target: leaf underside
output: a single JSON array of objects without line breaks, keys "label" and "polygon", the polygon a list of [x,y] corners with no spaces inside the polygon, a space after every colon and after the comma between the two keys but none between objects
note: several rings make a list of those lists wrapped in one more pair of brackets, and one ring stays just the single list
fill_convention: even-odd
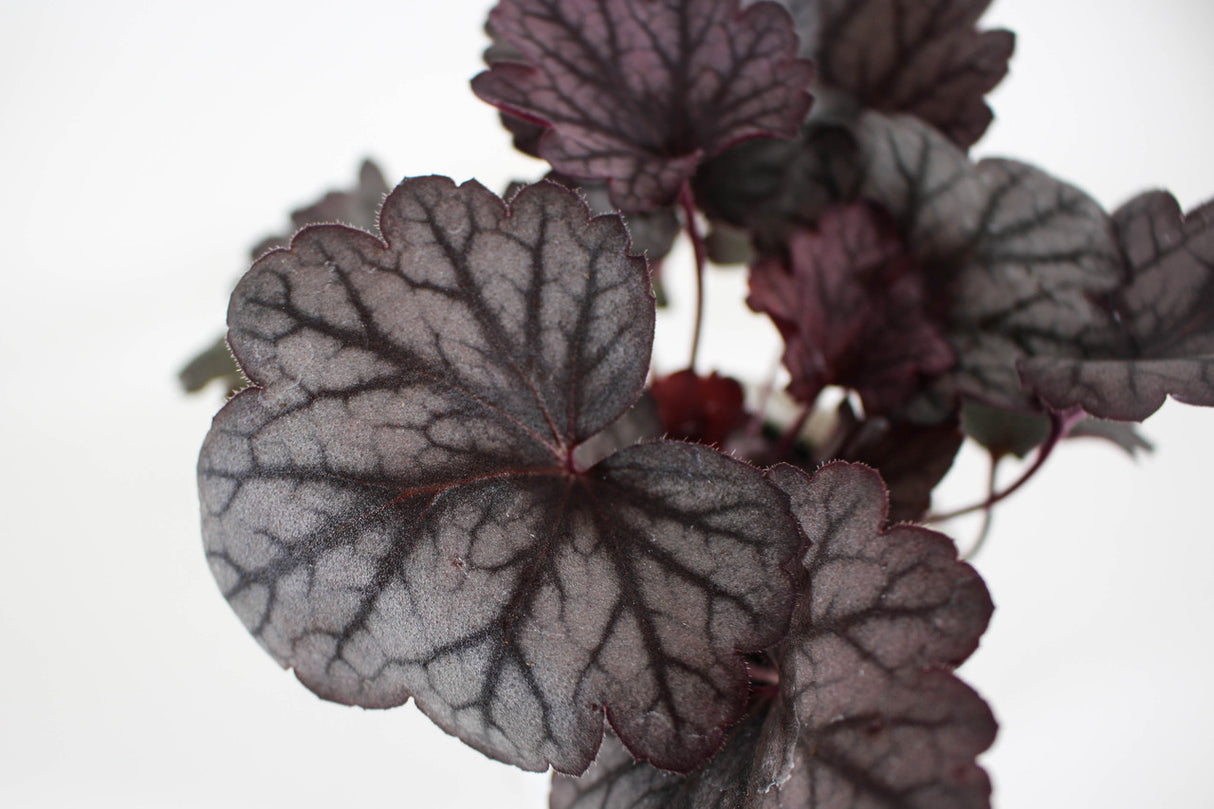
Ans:
[{"label": "leaf underside", "polygon": [[796,58],[796,37],[786,11],[767,1],[740,11],[738,0],[627,0],[606,4],[583,0],[502,0],[490,15],[490,30],[522,57],[495,61],[471,82],[475,94],[509,114],[550,127],[538,143],[538,152],[559,171],[581,179],[609,179],[613,205],[628,213],[670,204],[702,159],[748,138],[793,135],[809,107],[810,63]]},{"label": "leaf underside", "polygon": [[974,569],[957,561],[951,541],[933,531],[904,525],[885,530],[885,490],[878,475],[864,466],[834,462],[810,477],[786,465],[772,470],[772,479],[786,490],[811,544],[804,561],[809,577],[788,636],[777,649],[781,675],[778,693],[734,729],[724,749],[707,767],[684,779],[632,761],[621,748],[606,743],[593,768],[581,779],[554,778],[551,809],[900,809],[982,809],[989,806],[990,781],[973,759],[993,742],[996,725],[985,703],[950,672],[974,650],[993,610],[989,595]]},{"label": "leaf underside", "polygon": [[236,288],[229,313],[230,344],[254,387],[235,397],[218,415],[198,461],[204,541],[215,578],[238,615],[267,651],[326,699],[370,707],[398,706],[410,697],[439,725],[490,756],[530,769],[581,772],[595,756],[606,716],[634,755],[667,769],[689,771],[715,751],[746,704],[746,671],[738,652],[764,648],[782,636],[791,604],[791,578],[781,569],[801,544],[783,495],[752,468],[704,447],[665,441],[626,447],[584,470],[572,452],[626,411],[643,386],[652,337],[653,304],[644,260],[627,254],[627,234],[617,216],[595,217],[575,193],[549,182],[525,188],[507,205],[479,185],[432,177],[406,180],[385,201],[380,222],[384,240],[338,225],[306,228],[284,249],[264,255]]}]

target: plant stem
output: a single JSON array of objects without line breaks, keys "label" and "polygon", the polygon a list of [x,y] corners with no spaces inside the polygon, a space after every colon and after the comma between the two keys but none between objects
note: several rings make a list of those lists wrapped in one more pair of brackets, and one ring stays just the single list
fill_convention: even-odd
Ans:
[{"label": "plant stem", "polygon": [[[989,535],[993,516],[993,508],[988,505],[983,511],[983,521],[978,536],[968,551],[960,557],[962,561],[968,561],[974,558],[980,550]],[[988,473],[987,492],[988,501],[994,497],[996,489],[996,478],[997,470],[1001,457],[991,453]]]},{"label": "plant stem", "polygon": [[924,522],[941,522],[991,507],[1014,493],[1040,470],[1057,445],[1083,417],[1083,412],[1078,408],[1066,411],[1051,411],[1049,415],[1051,423],[1049,436],[1039,449],[1032,464],[1020,477],[1004,490],[991,494],[982,502],[941,514],[929,514],[924,518]]},{"label": "plant stem", "polygon": [[684,183],[680,190],[678,200],[683,212],[687,234],[692,244],[696,268],[696,305],[691,349],[688,369],[694,373],[700,340],[704,306],[704,280],[706,257],[706,250],[703,238],[699,231],[696,221],[696,209],[689,182]]}]

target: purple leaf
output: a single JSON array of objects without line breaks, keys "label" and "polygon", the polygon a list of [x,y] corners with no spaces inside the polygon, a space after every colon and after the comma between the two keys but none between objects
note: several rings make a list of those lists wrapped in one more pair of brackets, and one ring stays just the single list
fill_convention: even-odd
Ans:
[{"label": "purple leaf", "polygon": [[930,294],[944,309],[943,320],[959,362],[936,389],[950,413],[959,394],[1008,409],[1038,410],[1037,398],[1021,387],[1015,364],[1022,356],[1080,356],[1085,335],[1101,316],[1100,299],[1118,286],[1123,265],[1111,220],[1095,201],[1079,190],[1031,166],[1007,160],[984,160],[976,165],[931,128],[907,116],[891,118],[867,112],[856,126],[865,168],[860,193],[884,206],[894,217],[909,250],[931,280]]},{"label": "purple leaf", "polygon": [[688,771],[713,754],[745,707],[747,688],[742,653],[776,643],[786,627],[793,587],[782,567],[801,544],[784,496],[756,470],[704,447],[662,441],[624,448],[589,469],[579,466],[575,449],[623,414],[641,393],[655,316],[644,260],[627,254],[627,235],[618,216],[595,217],[574,193],[549,182],[520,190],[508,206],[473,181],[458,187],[444,177],[405,180],[385,201],[380,224],[385,241],[341,226],[312,226],[258,261],[236,288],[229,313],[230,343],[254,386],[234,398],[217,416],[198,461],[204,542],[214,575],[239,617],[273,656],[325,699],[371,707],[397,706],[411,697],[440,726],[487,754],[526,768],[581,772],[598,749],[605,714],[633,754],[664,768]]},{"label": "purple leaf", "polygon": [[880,413],[898,408],[919,389],[922,376],[942,373],[955,362],[950,348],[925,312],[924,279],[907,255],[889,217],[874,206],[858,203],[827,210],[819,219],[818,230],[797,232],[789,238],[787,263],[771,257],[751,266],[749,306],[770,315],[785,339],[784,363],[791,375],[790,394],[803,401],[812,403],[827,384],[853,388],[861,394],[867,412]]},{"label": "purple leaf", "polygon": [[615,207],[631,213],[671,203],[702,160],[750,137],[793,136],[809,108],[810,63],[796,58],[797,39],[786,11],[768,1],[740,11],[738,0],[624,0],[601,4],[586,0],[502,0],[490,15],[491,30],[526,59],[526,65],[512,59],[497,62],[472,80],[475,94],[507,113],[551,127],[539,143],[539,153],[558,170],[575,177],[608,180]]},{"label": "purple leaf", "polygon": [[767,713],[765,709],[752,712],[732,730],[724,747],[706,766],[684,777],[635,761],[615,738],[606,737],[598,757],[587,772],[580,779],[554,774],[548,809],[744,809],[757,809],[761,804],[749,802],[748,785],[751,766]]},{"label": "purple leaf", "polygon": [[792,467],[778,466],[770,474],[786,490],[811,543],[804,561],[809,577],[788,637],[777,647],[780,681],[776,695],[761,702],[733,731],[724,748],[706,767],[683,779],[634,762],[621,747],[606,742],[595,765],[580,779],[554,777],[551,809],[981,809],[989,806],[990,782],[974,758],[992,743],[997,727],[984,701],[950,672],[975,649],[993,610],[988,592],[973,568],[956,560],[955,549],[946,537],[922,528],[901,525],[885,530],[885,490],[877,473],[859,465],[832,463],[810,478]]},{"label": "purple leaf", "polygon": [[976,24],[991,0],[781,0],[793,13],[802,42],[802,55],[815,61],[822,87],[849,93],[862,106],[888,113],[908,113],[935,127],[959,146],[966,149],[980,138],[993,116],[983,97],[1004,78],[1014,46],[1014,35],[1007,30],[977,31]]},{"label": "purple leaf", "polygon": [[[661,207],[651,211],[621,215],[628,230],[632,249],[648,258],[652,274],[656,265],[667,256],[683,227],[672,207]],[[558,172],[549,172],[543,179],[558,183],[581,193],[593,213],[617,213],[610,201],[606,183],[581,181]],[[525,183],[517,182],[511,184],[505,195],[507,199]]]},{"label": "purple leaf", "polygon": [[988,592],[974,569],[957,561],[952,542],[938,533],[904,524],[884,530],[886,492],[878,474],[862,466],[834,462],[810,477],[790,466],[777,467],[770,475],[788,494],[811,545],[803,563],[809,572],[808,598],[801,598],[789,637],[781,644],[781,697],[767,723],[752,787],[767,794],[760,806],[813,806],[817,809],[864,807],[986,807],[990,783],[973,759],[993,742],[996,725],[983,700],[950,673],[973,652],[993,610]]},{"label": "purple leaf", "polygon": [[1028,357],[1019,362],[1022,379],[1056,409],[1078,405],[1094,416],[1139,422],[1159,408],[1168,395],[1191,404],[1214,406],[1214,203],[1207,203],[1184,216],[1172,195],[1159,191],[1142,194],[1114,213],[1118,243],[1125,260],[1124,281],[1095,304],[1099,313],[1080,336],[1085,351],[1082,357]]}]

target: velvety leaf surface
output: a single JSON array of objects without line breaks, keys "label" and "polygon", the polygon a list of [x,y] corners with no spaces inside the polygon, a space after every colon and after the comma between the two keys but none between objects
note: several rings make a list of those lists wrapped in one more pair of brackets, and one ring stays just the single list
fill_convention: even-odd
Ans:
[{"label": "velvety leaf surface", "polygon": [[[976,164],[936,130],[910,116],[891,117],[869,111],[847,124],[855,145],[840,137],[809,140],[803,135],[798,152],[791,145],[758,143],[721,158],[733,166],[717,176],[779,176],[781,161],[786,161],[783,181],[748,185],[754,217],[772,217],[755,235],[761,247],[777,255],[771,244],[773,235],[789,243],[805,219],[816,221],[828,208],[821,200],[836,192],[841,202],[861,198],[877,203],[892,216],[908,253],[922,270],[934,316],[959,360],[917,404],[916,419],[936,421],[955,412],[957,396],[966,396],[1008,409],[1035,410],[1041,407],[1034,393],[1022,387],[1016,363],[1026,357],[1081,359],[1099,350],[1103,339],[1100,324],[1108,322],[1108,296],[1120,287],[1126,270],[1112,219],[1089,196],[1029,165],[1006,160],[985,160]],[[830,171],[833,149],[841,149],[843,174]],[[818,127],[811,120],[806,134]]]},{"label": "velvety leaf surface", "polygon": [[[358,186],[350,191],[331,191],[315,202],[292,212],[291,217],[294,229],[319,222],[339,222],[377,233],[378,209],[389,189],[379,168],[371,160],[365,160],[360,166]],[[197,392],[216,380],[222,381],[230,396],[246,386],[247,382],[234,361],[224,338],[220,337],[208,348],[194,357],[179,373],[180,384],[188,392]],[[271,249],[284,246],[290,241],[291,233],[265,237],[250,250],[251,258],[255,259]]]},{"label": "velvety leaf surface", "polygon": [[1004,78],[1014,46],[1014,34],[1004,30],[979,31],[975,25],[991,0],[782,0],[797,20],[802,40],[801,54],[816,61],[822,86],[848,93],[862,106],[889,113],[908,113],[940,130],[946,137],[965,149],[979,139],[993,118],[983,96]]},{"label": "velvety leaf surface", "polygon": [[704,447],[665,441],[627,447],[585,470],[576,464],[574,449],[623,414],[639,395],[648,365],[654,314],[644,261],[627,254],[627,235],[617,216],[593,218],[575,193],[549,182],[525,188],[507,205],[473,181],[458,187],[443,177],[403,182],[384,203],[380,225],[385,241],[341,226],[313,226],[258,261],[236,288],[229,313],[230,344],[254,386],[234,398],[217,416],[198,461],[204,542],[216,580],[242,621],[273,656],[325,699],[371,707],[399,705],[411,697],[438,725],[491,756],[528,768],[582,772],[599,746],[604,713],[633,753],[662,767],[687,771],[714,752],[746,704],[746,673],[739,653],[776,643],[786,627],[792,584],[781,568],[801,544],[783,496],[754,469]]},{"label": "velvety leaf surface", "polygon": [[606,743],[595,765],[581,779],[554,778],[551,809],[979,809],[989,806],[990,781],[974,759],[992,743],[997,727],[984,701],[950,672],[975,649],[993,610],[988,592],[975,571],[958,560],[948,538],[920,527],[898,526],[885,530],[885,492],[879,476],[867,467],[836,462],[824,467],[811,478],[790,466],[772,469],[773,479],[786,489],[811,544],[803,562],[810,576],[788,635],[775,652],[781,663],[777,696],[761,704],[733,730],[723,750],[704,768],[684,779],[634,762],[622,748]]},{"label": "velvety leaf surface", "polygon": [[793,136],[809,106],[810,64],[795,57],[797,39],[786,11],[772,3],[759,3],[740,12],[738,0],[621,0],[607,4],[585,0],[502,0],[489,16],[493,32],[522,55],[525,65],[512,58],[495,63],[472,81],[476,94],[507,113],[551,127],[538,144],[539,153],[558,170],[574,177],[609,180],[614,206],[630,213],[670,203],[701,160],[747,138],[776,135]]},{"label": "velvety leaf surface", "polygon": [[1124,281],[1100,302],[1099,315],[1082,335],[1085,357],[1029,357],[1020,361],[1021,377],[1052,406],[1061,410],[1076,404],[1094,416],[1140,422],[1160,407],[1168,395],[1190,404],[1214,405],[1214,203],[1207,203],[1184,216],[1172,195],[1156,191],[1139,196],[1114,213],[1118,243],[1125,258]]},{"label": "velvety leaf surface", "polygon": [[1080,190],[1026,164],[1005,160],[985,160],[975,164],[934,130],[912,118],[865,113],[856,124],[863,164],[860,194],[879,203],[893,215],[910,253],[921,263],[929,280],[929,295],[943,310],[946,332],[959,361],[938,387],[947,411],[958,394],[1003,407],[1028,411],[1040,407],[1032,394],[1021,387],[1015,363],[1024,356],[1074,357],[1081,354],[1092,324],[1102,319],[1100,300],[1119,285],[1123,265],[1112,222],[1098,204]]},{"label": "velvety leaf surface", "polygon": [[973,759],[994,740],[996,725],[985,703],[950,672],[973,652],[993,610],[988,592],[974,569],[957,561],[954,544],[940,533],[902,524],[885,530],[885,490],[878,474],[865,467],[835,462],[810,477],[790,466],[776,467],[771,478],[787,492],[811,546],[803,562],[809,573],[808,598],[801,598],[789,637],[781,644],[781,696],[766,726],[752,789],[765,797],[755,806],[813,806],[817,809],[872,807],[987,807],[991,784]]},{"label": "velvety leaf surface", "polygon": [[[682,225],[672,207],[661,207],[650,211],[627,214],[621,214],[629,233],[633,252],[645,255],[649,262],[652,274],[656,264],[666,257],[682,229]],[[544,178],[580,192],[594,213],[617,213],[615,206],[611,203],[606,183],[580,180],[557,172],[549,172]],[[507,199],[525,183],[512,183],[506,194]]]},{"label": "velvety leaf surface", "polygon": [[903,404],[921,385],[921,377],[943,373],[955,360],[939,329],[926,316],[923,279],[885,212],[868,204],[858,203],[829,209],[819,217],[817,230],[794,233],[789,239],[787,262],[771,257],[751,266],[749,307],[770,315],[786,341],[783,361],[791,376],[789,393],[805,402],[812,402],[827,384],[854,388],[862,396],[867,413],[887,412]]}]

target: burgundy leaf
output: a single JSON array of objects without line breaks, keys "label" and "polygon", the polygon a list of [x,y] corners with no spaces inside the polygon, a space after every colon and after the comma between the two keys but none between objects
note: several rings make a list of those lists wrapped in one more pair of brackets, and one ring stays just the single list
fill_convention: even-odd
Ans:
[{"label": "burgundy leaf", "polygon": [[975,25],[991,0],[780,0],[793,12],[802,41],[801,54],[816,61],[822,88],[845,91],[863,106],[888,113],[909,113],[935,127],[964,149],[981,138],[993,116],[983,97],[1004,78],[1014,46],[1014,35],[1006,30],[978,31]]},{"label": "burgundy leaf", "polygon": [[236,288],[229,313],[230,344],[253,384],[219,412],[198,461],[204,540],[214,575],[239,617],[273,656],[325,699],[371,707],[399,705],[411,697],[438,725],[491,756],[528,768],[581,772],[595,756],[605,714],[634,755],[666,768],[689,771],[713,753],[744,709],[747,690],[742,653],[776,643],[786,626],[792,586],[782,567],[801,544],[783,495],[752,468],[705,447],[665,441],[628,447],[588,469],[577,466],[574,449],[620,416],[641,393],[655,318],[643,259],[627,255],[627,235],[617,216],[595,217],[574,193],[549,182],[521,190],[508,206],[473,181],[458,187],[444,177],[404,181],[385,201],[380,224],[385,241],[342,226],[312,226],[258,261]]},{"label": "burgundy leaf", "polygon": [[960,395],[1008,409],[1040,410],[1037,396],[1022,387],[1016,364],[1026,358],[1082,359],[1100,351],[1104,339],[1099,325],[1108,321],[1108,296],[1121,286],[1125,269],[1113,222],[1097,203],[1081,191],[1028,165],[1006,160],[986,160],[976,164],[932,127],[908,116],[889,117],[869,111],[847,124],[856,142],[854,155],[841,138],[833,138],[851,182],[824,182],[832,153],[804,139],[782,157],[764,144],[770,165],[758,157],[732,167],[739,177],[757,166],[772,177],[781,175],[780,159],[786,159],[782,183],[757,183],[749,200],[754,210],[776,218],[755,235],[775,233],[790,241],[802,220],[823,216],[822,197],[838,192],[840,200],[869,199],[891,214],[909,255],[921,269],[932,310],[956,356],[957,364],[923,391],[906,412],[921,421],[936,421],[954,415]]},{"label": "burgundy leaf", "polygon": [[539,153],[559,171],[581,178],[608,179],[614,206],[631,213],[671,203],[701,160],[749,137],[793,136],[808,110],[811,65],[796,58],[797,39],[786,11],[768,1],[740,11],[738,0],[620,0],[608,4],[583,0],[502,0],[489,16],[492,30],[527,61],[524,65],[512,58],[496,62],[472,81],[477,95],[508,113],[550,127],[539,143]]},{"label": "burgundy leaf", "polygon": [[812,543],[804,561],[810,577],[788,636],[775,651],[781,662],[778,693],[760,704],[732,732],[722,751],[705,767],[684,779],[634,762],[621,747],[606,742],[595,765],[581,778],[554,777],[550,809],[963,809],[989,807],[990,782],[974,758],[991,744],[997,727],[984,701],[950,672],[975,649],[993,610],[988,592],[973,568],[957,561],[951,540],[919,527],[897,526],[883,531],[885,492],[878,474],[864,467],[834,462],[812,477],[785,465],[772,470],[773,479],[785,488]]},{"label": "burgundy leaf", "polygon": [[973,652],[993,610],[988,592],[974,569],[957,561],[953,543],[941,534],[904,524],[884,530],[886,492],[878,474],[862,466],[834,463],[820,469],[812,479],[792,467],[777,467],[770,475],[787,492],[811,545],[803,563],[809,572],[808,597],[801,598],[789,637],[780,646],[781,697],[768,720],[752,788],[766,797],[755,806],[813,806],[817,809],[872,807],[986,807],[989,799],[989,780],[973,759],[993,742],[996,725],[983,700],[950,673]]},{"label": "burgundy leaf", "polygon": [[790,394],[804,402],[813,402],[824,387],[832,384],[853,388],[861,394],[867,412],[882,413],[899,407],[918,390],[923,376],[941,374],[955,362],[950,347],[925,314],[924,281],[884,212],[868,204],[858,203],[827,210],[820,218],[817,230],[792,234],[787,264],[775,258],[762,259],[751,268],[749,306],[770,315],[785,339],[784,363],[791,375]]},{"label": "burgundy leaf", "polygon": [[1081,336],[1086,353],[1081,357],[1029,357],[1020,361],[1021,378],[1053,407],[1063,409],[1077,404],[1094,416],[1139,422],[1159,408],[1168,395],[1187,403],[1214,406],[1214,202],[1206,203],[1184,216],[1172,195],[1158,191],[1142,194],[1114,213],[1118,242],[1125,259],[1124,281],[1098,303],[1100,315]]},{"label": "burgundy leaf", "polygon": [[697,376],[692,370],[685,370],[653,380],[651,393],[656,402],[666,437],[724,447],[727,437],[743,423],[745,416],[743,388],[735,379],[720,376],[715,372],[706,377]]}]

